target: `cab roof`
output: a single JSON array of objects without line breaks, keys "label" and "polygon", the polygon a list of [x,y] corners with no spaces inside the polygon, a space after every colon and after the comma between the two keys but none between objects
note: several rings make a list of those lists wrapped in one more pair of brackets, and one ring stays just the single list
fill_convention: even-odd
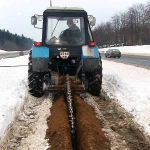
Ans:
[{"label": "cab roof", "polygon": [[77,7],[48,7],[47,10],[85,10],[83,8]]},{"label": "cab roof", "polygon": [[86,13],[87,14],[85,10],[83,8],[75,7],[49,7],[43,12],[46,13],[56,13],[54,12],[61,13],[65,12],[68,13],[79,13],[77,14],[82,13]]}]

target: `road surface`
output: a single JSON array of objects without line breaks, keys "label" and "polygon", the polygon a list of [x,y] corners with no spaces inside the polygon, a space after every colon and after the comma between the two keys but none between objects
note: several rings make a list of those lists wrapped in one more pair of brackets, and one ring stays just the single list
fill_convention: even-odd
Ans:
[{"label": "road surface", "polygon": [[127,64],[137,66],[142,68],[149,69],[150,71],[150,56],[145,56],[131,55],[127,55],[123,54],[121,58],[105,58],[105,55],[103,54],[101,54],[102,59],[110,61],[114,61],[115,62]]}]

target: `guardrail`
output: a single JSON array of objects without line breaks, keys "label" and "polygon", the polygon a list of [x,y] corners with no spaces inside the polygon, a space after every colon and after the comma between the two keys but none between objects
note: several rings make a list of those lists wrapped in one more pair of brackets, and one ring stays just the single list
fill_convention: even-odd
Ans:
[{"label": "guardrail", "polygon": [[28,55],[30,51],[11,51],[9,52],[1,52],[0,55],[0,59],[1,59],[4,58],[2,59],[8,58],[12,58],[22,56],[24,55]]}]

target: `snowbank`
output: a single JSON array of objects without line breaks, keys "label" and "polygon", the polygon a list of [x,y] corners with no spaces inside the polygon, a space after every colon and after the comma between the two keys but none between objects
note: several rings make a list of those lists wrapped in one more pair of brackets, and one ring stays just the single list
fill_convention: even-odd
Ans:
[{"label": "snowbank", "polygon": [[119,49],[122,53],[123,54],[128,54],[141,55],[150,56],[150,45],[144,45],[140,46],[129,46],[117,47],[103,48],[98,50],[102,53],[104,53],[109,49]]},{"label": "snowbank", "polygon": [[150,112],[149,114],[150,106],[150,70],[145,69],[128,65],[123,64],[121,63],[117,63],[110,61],[103,60],[103,87],[104,91],[107,91],[107,94],[116,98],[118,101],[128,112],[134,116],[134,120],[143,127],[145,132],[149,135],[150,135]]},{"label": "snowbank", "polygon": [[0,54],[5,53],[6,53],[8,52],[4,50],[0,50]]},{"label": "snowbank", "polygon": [[[24,99],[26,95],[27,90],[26,85],[27,87],[27,71],[28,67],[20,67],[6,68],[2,68],[0,67],[0,98],[1,96],[0,103],[0,137],[2,137],[3,136],[6,129],[13,119],[17,111],[19,111],[24,102]],[[1,59],[0,62],[0,66],[1,66],[6,65],[4,66],[11,65],[27,65],[28,63],[28,56],[21,56],[23,57],[5,59]]]}]

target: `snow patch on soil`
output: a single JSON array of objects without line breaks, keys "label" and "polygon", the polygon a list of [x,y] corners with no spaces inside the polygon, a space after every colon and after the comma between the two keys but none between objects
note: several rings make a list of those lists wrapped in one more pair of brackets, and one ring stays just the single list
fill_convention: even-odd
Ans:
[{"label": "snow patch on soil", "polygon": [[[35,121],[37,118],[37,120],[34,125],[32,129],[32,132],[28,135],[29,136],[21,141],[21,145],[19,146],[18,150],[26,150],[27,146],[28,148],[28,150],[37,150],[38,147],[38,150],[45,150],[49,147],[47,141],[48,140],[45,140],[46,131],[48,127],[47,126],[47,118],[49,117],[50,113],[50,108],[52,105],[51,99],[47,98],[38,106],[37,106],[36,110],[37,116],[35,117]],[[33,118],[34,120],[34,116],[30,116],[31,120]]]},{"label": "snow patch on soil", "polygon": [[4,139],[4,140],[0,147],[0,150],[8,149],[11,150],[36,150],[46,150],[49,146],[47,142],[47,140],[45,140],[46,131],[48,127],[47,124],[47,118],[49,117],[50,113],[50,109],[52,105],[52,96],[50,95],[46,97],[41,97],[43,98],[38,99],[29,95],[27,96],[26,102],[23,108],[23,111],[18,114],[16,119],[12,124],[12,125],[7,132],[8,133]]}]

